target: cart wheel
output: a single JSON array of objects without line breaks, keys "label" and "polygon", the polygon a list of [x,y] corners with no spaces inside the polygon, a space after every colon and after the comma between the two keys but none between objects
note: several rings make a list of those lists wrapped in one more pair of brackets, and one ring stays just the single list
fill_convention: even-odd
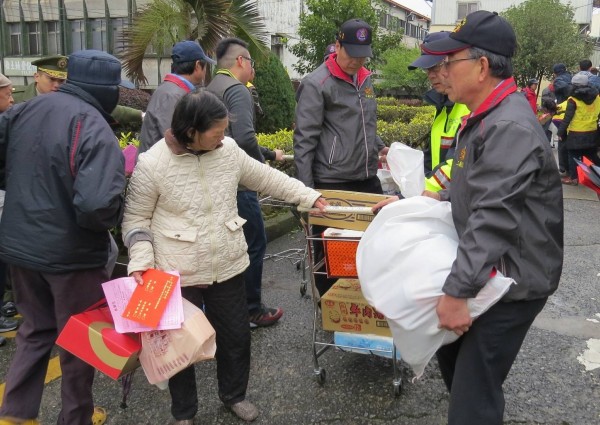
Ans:
[{"label": "cart wheel", "polygon": [[306,282],[302,282],[301,284],[300,291],[301,296],[304,296],[306,294],[307,290],[307,284]]},{"label": "cart wheel", "polygon": [[319,384],[319,385],[323,385],[325,383],[326,379],[326,370],[322,368],[320,368],[314,371],[315,375],[315,378]]},{"label": "cart wheel", "polygon": [[394,395],[395,397],[399,397],[401,395],[402,385],[402,381],[400,380],[393,382],[393,387]]}]

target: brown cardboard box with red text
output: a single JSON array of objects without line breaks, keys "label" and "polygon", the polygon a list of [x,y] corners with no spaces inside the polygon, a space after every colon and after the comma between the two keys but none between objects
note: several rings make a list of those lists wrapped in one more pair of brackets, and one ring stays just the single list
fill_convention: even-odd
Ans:
[{"label": "brown cardboard box with red text", "polygon": [[[346,191],[328,190],[319,190],[328,203],[333,206],[356,207],[371,207],[382,200],[389,198],[389,196],[384,195]],[[322,216],[315,216],[310,218],[310,224],[338,228],[342,229],[366,230],[367,226],[371,223],[374,217],[372,214],[338,213],[333,214],[326,214]]]},{"label": "brown cardboard box with red text", "polygon": [[362,294],[359,281],[356,279],[340,279],[333,286],[321,299],[321,305],[323,326],[323,330],[351,332],[367,334],[374,334],[382,336],[391,336],[391,332],[384,316],[367,303]]}]

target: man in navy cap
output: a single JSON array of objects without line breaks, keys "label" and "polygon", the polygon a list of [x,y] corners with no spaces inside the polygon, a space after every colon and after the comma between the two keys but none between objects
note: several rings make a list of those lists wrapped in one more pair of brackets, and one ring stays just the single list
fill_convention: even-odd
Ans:
[{"label": "man in navy cap", "polygon": [[143,153],[164,137],[164,133],[171,125],[171,120],[177,101],[186,94],[203,84],[207,70],[207,64],[217,64],[213,59],[207,56],[201,46],[195,41],[186,40],[177,43],[173,46],[171,58],[172,60],[171,73],[166,75],[161,85],[156,89],[151,98],[146,111],[141,128],[139,154]]},{"label": "man in navy cap", "polygon": [[[0,116],[0,188],[6,189],[5,207],[0,225],[0,259],[9,265],[18,309],[25,318],[16,336],[17,350],[8,371],[3,403],[0,409],[0,424],[37,424],[47,366],[57,335],[61,332],[70,316],[81,312],[103,298],[101,284],[110,278],[105,267],[109,254],[109,230],[118,224],[122,215],[123,201],[122,194],[125,188],[124,159],[116,139],[108,123],[111,119],[109,113],[117,105],[121,80],[121,64],[116,58],[104,52],[84,49],[71,55],[68,64],[68,80],[56,91],[16,105]],[[62,375],[62,405],[57,424],[84,425],[95,424],[105,423],[106,415],[101,409],[95,412],[92,394],[94,368],[66,351],[59,352]]]},{"label": "man in navy cap", "polygon": [[[441,63],[445,57],[436,55],[430,55],[422,51],[421,56],[414,61],[408,66],[408,70],[423,69],[427,76],[433,88],[424,94],[424,101],[436,107],[434,120],[430,134],[430,143],[424,150],[424,166],[426,178],[426,189],[437,192],[448,187],[451,180],[451,169],[453,148],[456,133],[461,123],[462,117],[470,113],[466,105],[460,103],[456,104],[450,100],[446,94],[446,89],[441,72]],[[443,31],[429,34],[425,37],[422,46],[427,46],[429,43],[449,37],[449,32]]]},{"label": "man in navy cap", "polygon": [[[563,221],[562,188],[555,160],[544,133],[524,96],[518,92],[512,73],[512,60],[517,46],[515,34],[510,24],[497,14],[481,10],[467,15],[447,38],[432,42],[422,48],[426,53],[446,57],[441,66],[449,99],[466,105],[472,111],[458,131],[450,188],[436,193],[426,191],[424,195],[451,203],[452,215],[459,240],[456,259],[444,284],[437,308],[440,327],[455,332],[460,338],[438,349],[437,356],[443,379],[450,393],[448,425],[482,424],[502,425],[505,402],[502,387],[531,325],[559,284],[563,259]],[[467,304],[497,272],[515,280],[501,300],[476,319],[471,318]]]},{"label": "man in navy cap", "polygon": [[[320,189],[346,190],[382,194],[382,189],[377,173],[379,156],[387,154],[388,149],[377,134],[376,100],[370,72],[364,65],[367,59],[372,56],[372,27],[361,19],[350,19],[342,24],[336,36],[335,53],[331,53],[325,62],[302,80],[296,95],[297,101],[294,136],[294,156],[298,179],[308,186]],[[318,291],[322,296],[336,281],[319,274],[315,276]],[[315,244],[315,261],[319,261],[323,254],[322,245]]]}]

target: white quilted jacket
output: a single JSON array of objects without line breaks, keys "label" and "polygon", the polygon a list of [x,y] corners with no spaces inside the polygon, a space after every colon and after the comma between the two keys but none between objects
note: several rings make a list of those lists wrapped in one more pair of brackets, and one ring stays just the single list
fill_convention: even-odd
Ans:
[{"label": "white quilted jacket", "polygon": [[243,272],[249,264],[246,244],[242,228],[245,220],[238,216],[236,198],[238,184],[267,195],[306,207],[311,207],[321,194],[278,171],[249,157],[231,138],[224,138],[222,148],[198,156],[190,153],[174,154],[179,150],[171,144],[172,152],[164,138],[140,156],[128,187],[122,233],[126,235],[133,230],[141,230],[152,234],[154,242],[138,241],[130,247],[128,272],[144,271],[150,268],[180,271],[182,286],[206,285],[227,280]]}]

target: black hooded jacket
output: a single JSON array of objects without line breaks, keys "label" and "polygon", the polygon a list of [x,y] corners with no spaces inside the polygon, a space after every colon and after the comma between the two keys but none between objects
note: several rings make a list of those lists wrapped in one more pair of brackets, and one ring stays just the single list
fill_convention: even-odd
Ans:
[{"label": "black hooded jacket", "polygon": [[13,107],[0,116],[0,188],[6,189],[4,211],[0,225],[0,259],[9,264],[42,272],[57,273],[106,266],[110,244],[108,230],[117,225],[121,218],[123,203],[122,194],[125,187],[124,160],[117,141],[107,122],[108,116],[97,101],[81,88],[67,83],[58,92],[40,96]]}]

